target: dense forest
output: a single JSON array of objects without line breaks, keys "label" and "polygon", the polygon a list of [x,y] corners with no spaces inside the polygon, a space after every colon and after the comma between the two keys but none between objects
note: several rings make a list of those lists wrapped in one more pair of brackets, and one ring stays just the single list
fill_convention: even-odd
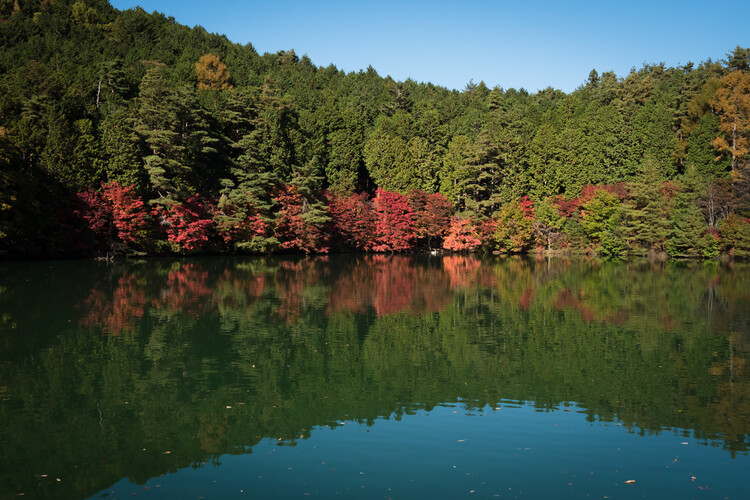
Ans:
[{"label": "dense forest", "polygon": [[348,74],[332,66],[318,67],[292,50],[260,55],[249,45],[241,46],[199,27],[187,28],[166,15],[135,9],[120,12],[103,0],[0,0],[0,255],[4,257],[302,252],[354,251],[391,252],[434,249],[514,253],[533,251],[584,251],[609,256],[657,253],[678,257],[750,256],[750,49],[737,46],[722,60],[674,67],[649,63],[623,77],[594,69],[575,91],[506,89],[469,81],[462,91],[380,76],[372,67]]}]

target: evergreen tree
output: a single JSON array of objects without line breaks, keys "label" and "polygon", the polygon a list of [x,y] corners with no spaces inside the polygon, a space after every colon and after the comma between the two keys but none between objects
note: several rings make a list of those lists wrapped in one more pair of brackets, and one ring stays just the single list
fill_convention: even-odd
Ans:
[{"label": "evergreen tree", "polygon": [[668,234],[668,200],[665,195],[663,182],[660,171],[659,164],[653,160],[646,160],[642,166],[639,175],[629,183],[629,195],[624,210],[625,222],[631,244],[647,251],[653,249],[660,250]]}]

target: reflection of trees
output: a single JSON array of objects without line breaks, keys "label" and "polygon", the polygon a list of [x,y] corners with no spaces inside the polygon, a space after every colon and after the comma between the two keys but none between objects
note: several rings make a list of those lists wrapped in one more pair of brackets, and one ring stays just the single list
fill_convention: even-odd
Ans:
[{"label": "reflection of trees", "polygon": [[[291,443],[323,424],[333,426],[343,418],[367,422],[460,398],[468,406],[492,404],[503,398],[526,401],[548,408],[571,402],[581,405],[592,419],[618,419],[634,430],[685,429],[734,451],[749,448],[750,394],[747,267],[724,268],[700,265],[602,264],[560,260],[478,259],[473,256],[450,256],[443,259],[383,255],[329,257],[327,262],[313,258],[211,259],[177,262],[151,262],[91,270],[75,269],[63,277],[44,275],[47,295],[63,305],[44,314],[24,312],[23,303],[33,308],[40,289],[21,274],[1,273],[0,304],[3,349],[0,355],[0,438],[8,451],[0,463],[1,490],[46,492],[26,464],[34,463],[49,473],[65,475],[63,496],[87,496],[126,476],[138,482],[168,470],[216,459],[222,453],[244,453],[262,438],[273,437]],[[59,442],[52,452],[45,443]]]},{"label": "reflection of trees", "polygon": [[100,326],[103,333],[113,335],[118,335],[124,332],[132,332],[134,328],[134,322],[143,317],[146,306],[146,292],[138,282],[135,274],[128,273],[119,277],[117,281],[117,285],[112,293],[111,298],[105,289],[97,287],[93,288],[89,296],[82,304],[82,308],[86,311],[85,315],[81,318],[80,323],[83,327],[94,328]]}]

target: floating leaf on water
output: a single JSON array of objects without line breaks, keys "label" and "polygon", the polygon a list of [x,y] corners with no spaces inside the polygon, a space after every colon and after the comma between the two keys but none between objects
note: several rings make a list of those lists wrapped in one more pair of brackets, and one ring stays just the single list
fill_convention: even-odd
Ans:
[{"label": "floating leaf on water", "polygon": [[636,482],[636,480],[630,479],[632,480],[628,480],[624,481],[624,484],[635,484]]}]

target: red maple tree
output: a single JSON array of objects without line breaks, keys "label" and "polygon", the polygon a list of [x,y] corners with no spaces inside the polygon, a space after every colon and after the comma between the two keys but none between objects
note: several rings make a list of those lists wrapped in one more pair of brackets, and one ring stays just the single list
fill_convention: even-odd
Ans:
[{"label": "red maple tree", "polygon": [[213,214],[214,208],[210,202],[196,193],[181,203],[174,203],[158,206],[153,213],[161,218],[170,242],[178,245],[181,250],[188,252],[200,250],[207,245],[213,224]]},{"label": "red maple tree", "polygon": [[366,193],[354,194],[347,196],[339,196],[331,192],[326,192],[325,196],[329,209],[329,215],[331,219],[331,229],[335,240],[344,248],[367,251],[372,249],[376,230],[376,217],[373,206]]},{"label": "red maple tree", "polygon": [[376,225],[376,239],[372,249],[378,252],[396,252],[409,250],[413,247],[415,238],[415,226],[412,217],[412,211],[405,196],[395,192],[386,191],[379,188],[374,199],[375,212],[377,216]]},{"label": "red maple tree", "polygon": [[446,197],[439,193],[428,194],[420,190],[413,190],[407,194],[407,199],[412,212],[412,217],[414,224],[416,238],[418,243],[425,243],[428,248],[432,248],[433,238],[441,242],[448,232],[450,220],[450,214],[452,210],[452,204]]}]

